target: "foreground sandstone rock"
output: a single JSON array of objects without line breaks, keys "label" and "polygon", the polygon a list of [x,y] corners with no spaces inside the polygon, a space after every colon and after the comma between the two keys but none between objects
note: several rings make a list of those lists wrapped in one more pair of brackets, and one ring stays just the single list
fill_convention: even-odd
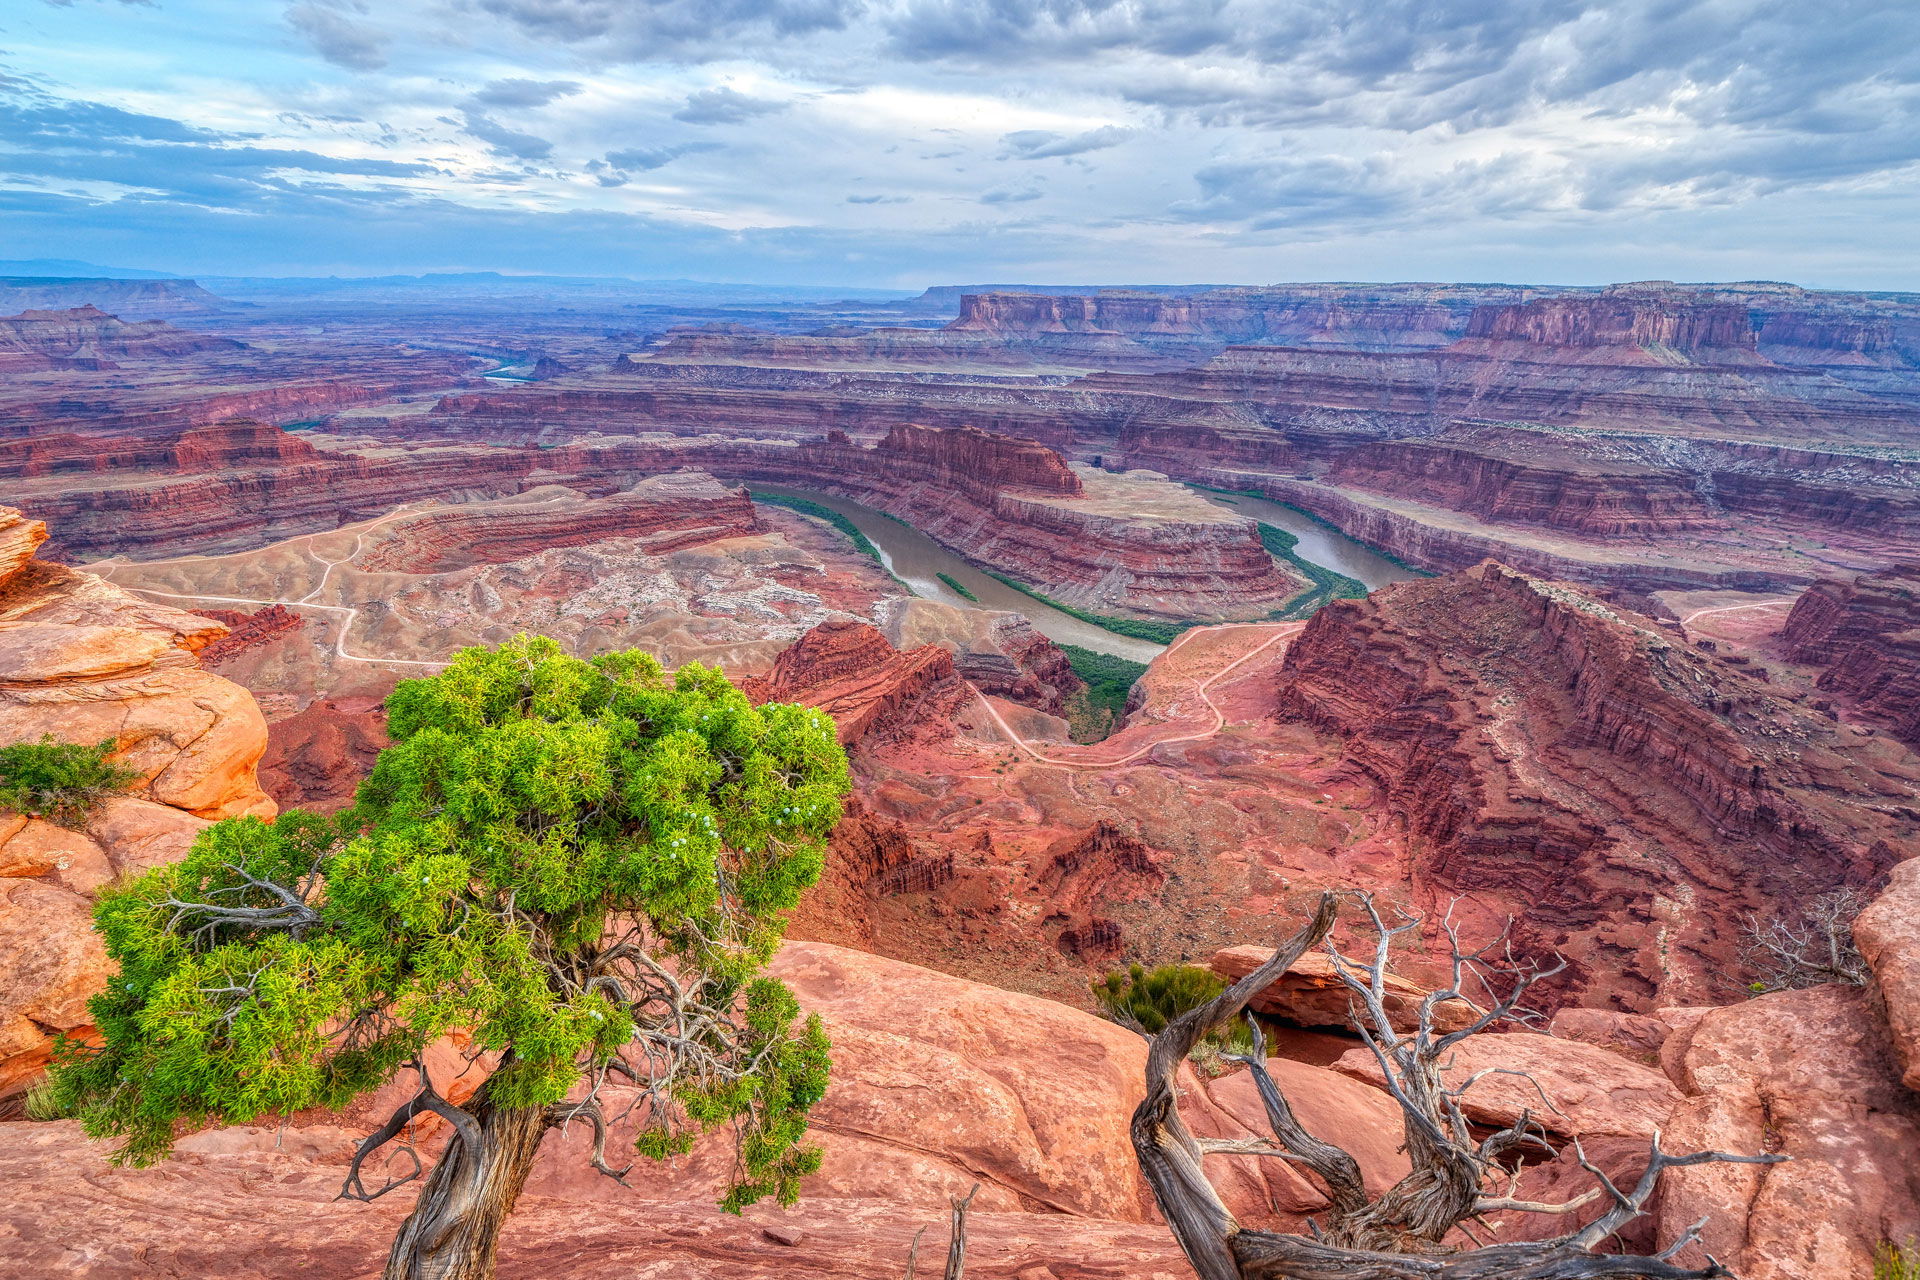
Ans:
[{"label": "foreground sandstone rock", "polygon": [[1840,885],[1864,885],[1895,862],[1908,838],[1900,814],[1917,776],[1911,755],[1877,756],[1872,742],[1733,664],[1686,646],[1677,632],[1565,584],[1542,581],[1490,562],[1456,575],[1392,586],[1363,601],[1335,603],[1316,615],[1290,649],[1275,699],[1276,714],[1338,735],[1347,761],[1406,824],[1414,895],[1436,920],[1456,894],[1474,937],[1493,937],[1511,913],[1518,946],[1569,958],[1554,1001],[1643,1012],[1661,1005],[1720,1002],[1735,995],[1740,978],[1730,970],[1740,920]]},{"label": "foreground sandstone rock", "polygon": [[1873,974],[1876,1000],[1888,1023],[1894,1052],[1902,1067],[1904,1084],[1920,1092],[1920,856],[1896,866],[1884,891],[1855,919],[1853,930],[1855,939]]},{"label": "foreground sandstone rock", "polygon": [[1704,1148],[1785,1153],[1791,1161],[1773,1166],[1711,1165],[1675,1171],[1663,1192],[1659,1222],[1668,1238],[1708,1215],[1702,1241],[1680,1259],[1699,1266],[1710,1253],[1746,1280],[1812,1280],[1873,1275],[1873,1252],[1882,1241],[1905,1242],[1920,1231],[1920,1096],[1905,1087],[1870,991],[1856,987],[1825,986],[1769,995],[1709,1013],[1691,1032],[1678,1059],[1678,1081],[1689,1096],[1676,1110],[1662,1142],[1672,1150]]},{"label": "foreground sandstone rock", "polygon": [[266,743],[265,721],[247,691],[199,668],[195,651],[226,632],[217,622],[139,600],[93,576],[30,558],[45,529],[0,507],[0,743],[53,739],[86,744],[113,741],[113,757],[143,775],[128,794],[100,803],[80,831],[27,815],[0,813],[0,1115],[18,1106],[18,1096],[44,1068],[57,1033],[86,1033],[86,1000],[104,983],[109,967],[90,922],[90,898],[108,881],[182,856],[197,832],[214,819],[245,814],[273,815],[276,807],[259,786],[254,771]]},{"label": "foreground sandstone rock", "polygon": [[[833,1082],[812,1126],[826,1159],[791,1212],[764,1204],[733,1220],[708,1207],[727,1170],[715,1149],[700,1149],[676,1166],[641,1166],[628,1191],[584,1167],[585,1132],[552,1135],[504,1238],[502,1276],[692,1276],[758,1280],[797,1275],[898,1279],[915,1232],[929,1227],[922,1260],[943,1252],[946,1197],[980,1182],[969,1252],[969,1275],[1026,1280],[1173,1280],[1188,1273],[1173,1240],[1154,1217],[1128,1141],[1126,1121],[1142,1078],[1146,1042],[1129,1031],[1066,1007],[826,944],[788,943],[772,967],[827,1024],[834,1046]],[[374,1271],[410,1193],[365,1206],[332,1201],[358,1129],[344,1117],[304,1116],[290,1128],[211,1130],[185,1138],[174,1158],[149,1171],[110,1170],[69,1122],[15,1124],[0,1147],[0,1177],[45,1197],[46,1211],[0,1224],[0,1252],[30,1273],[124,1277],[178,1275],[359,1277]],[[1279,1061],[1274,1067],[1309,1129],[1348,1139],[1371,1186],[1403,1174],[1392,1103],[1377,1091],[1327,1070]],[[1209,1168],[1239,1214],[1297,1229],[1326,1203],[1316,1188],[1278,1162],[1210,1157]],[[1245,1076],[1188,1084],[1190,1122],[1199,1133],[1244,1136],[1260,1109]],[[783,1245],[762,1232],[771,1225],[799,1240]]]},{"label": "foreground sandstone rock", "polygon": [[[1441,1074],[1448,1088],[1465,1090],[1460,1100],[1463,1112],[1475,1123],[1504,1127],[1513,1124],[1524,1111],[1546,1130],[1572,1138],[1612,1135],[1645,1140],[1664,1125],[1681,1095],[1663,1072],[1593,1045],[1520,1031],[1470,1036],[1455,1048]],[[1334,1065],[1336,1070],[1379,1086],[1385,1079],[1370,1049],[1351,1050]]]},{"label": "foreground sandstone rock", "polygon": [[[1249,1008],[1303,1027],[1349,1030],[1353,998],[1332,961],[1322,952],[1307,952],[1281,977],[1249,1001]],[[1416,1023],[1419,1006],[1429,989],[1390,973],[1386,976],[1387,996],[1383,1003],[1396,1028],[1409,1029]],[[1229,983],[1245,976],[1266,961],[1272,949],[1246,945],[1220,950],[1208,962],[1213,971]],[[1470,1025],[1475,1014],[1458,1002],[1449,1002],[1435,1010],[1435,1027],[1444,1033]]]}]

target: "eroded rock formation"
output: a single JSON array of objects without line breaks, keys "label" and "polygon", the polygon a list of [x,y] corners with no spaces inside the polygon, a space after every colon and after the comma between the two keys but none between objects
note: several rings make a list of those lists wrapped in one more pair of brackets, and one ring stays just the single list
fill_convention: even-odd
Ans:
[{"label": "eroded rock formation", "polygon": [[1920,746],[1920,563],[1908,562],[1880,574],[1868,574],[1852,580],[1821,580],[1797,600],[1781,634],[1793,661],[1823,666],[1817,686],[1845,697],[1856,707],[1909,745]]},{"label": "eroded rock formation", "polygon": [[758,530],[754,506],[743,490],[730,490],[702,472],[689,472],[648,478],[626,491],[598,499],[541,506],[443,506],[383,527],[378,542],[355,560],[359,568],[371,572],[436,573],[480,563],[505,563],[552,548],[581,545],[616,537],[636,539],[648,554],[660,554],[729,536],[749,536]]},{"label": "eroded rock formation", "polygon": [[741,688],[757,701],[799,702],[819,708],[834,718],[842,745],[879,743],[909,733],[938,732],[972,693],[958,676],[951,652],[930,644],[901,654],[874,627],[849,618],[821,623],[780,654],[769,676],[744,681]]},{"label": "eroded rock formation", "polygon": [[45,529],[9,508],[0,508],[0,743],[35,742],[47,735],[62,743],[113,743],[109,757],[139,772],[128,792],[97,805],[79,830],[34,815],[0,813],[0,1115],[17,1108],[20,1094],[45,1066],[57,1034],[84,1035],[89,1025],[85,1005],[110,970],[89,916],[92,894],[110,881],[180,856],[209,820],[245,814],[273,815],[276,806],[259,788],[254,769],[266,743],[265,723],[251,696],[237,685],[200,669],[195,652],[226,633],[219,622],[138,600],[94,576],[32,558]]},{"label": "eroded rock formation", "polygon": [[1489,925],[1511,911],[1523,946],[1568,954],[1573,968],[1559,981],[1563,1000],[1629,1009],[1726,998],[1736,919],[1843,884],[1865,884],[1894,860],[1895,827],[1880,816],[1902,785],[1859,765],[1854,735],[1641,616],[1610,607],[1565,585],[1542,582],[1490,563],[1448,578],[1395,585],[1362,602],[1340,603],[1319,612],[1290,650],[1275,701],[1276,713],[1340,736],[1349,765],[1369,779],[1408,827],[1416,890],[1439,900],[1462,893]]}]

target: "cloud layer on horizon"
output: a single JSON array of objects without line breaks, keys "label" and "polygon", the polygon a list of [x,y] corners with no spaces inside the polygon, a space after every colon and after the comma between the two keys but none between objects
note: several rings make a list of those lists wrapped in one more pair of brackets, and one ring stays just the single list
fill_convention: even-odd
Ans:
[{"label": "cloud layer on horizon", "polygon": [[1860,287],[1920,288],[1910,235],[1920,204],[1920,8],[1854,0],[1808,6],[1773,0],[456,0],[398,8],[350,0],[298,0],[277,10],[220,0],[69,0],[0,19],[0,214],[20,252],[221,273],[486,268],[901,284],[944,278],[1154,282],[1352,277],[1581,280],[1762,275]]}]

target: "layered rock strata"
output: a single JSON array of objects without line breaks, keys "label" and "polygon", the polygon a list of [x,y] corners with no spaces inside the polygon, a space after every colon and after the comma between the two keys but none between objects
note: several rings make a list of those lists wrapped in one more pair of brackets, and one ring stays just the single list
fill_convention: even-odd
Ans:
[{"label": "layered rock strata", "polygon": [[1864,765],[1856,735],[1639,615],[1610,607],[1566,585],[1543,582],[1491,563],[1447,578],[1402,584],[1320,611],[1289,650],[1274,704],[1277,715],[1338,735],[1347,761],[1407,825],[1415,891],[1439,899],[1463,893],[1490,922],[1511,911],[1524,947],[1570,957],[1555,1001],[1627,1008],[1725,998],[1738,920],[1841,884],[1865,884],[1892,861],[1901,785]]},{"label": "layered rock strata", "polygon": [[239,686],[199,669],[196,652],[226,633],[218,622],[138,600],[98,578],[31,557],[45,530],[10,508],[0,508],[0,742],[111,743],[109,757],[138,772],[127,792],[96,805],[80,827],[69,828],[32,814],[0,813],[0,1115],[11,1110],[45,1065],[58,1034],[84,1036],[89,1028],[86,1004],[110,970],[91,922],[91,896],[110,881],[180,856],[209,820],[247,814],[271,816],[276,808],[256,783],[255,767],[266,744],[265,722],[252,698]]},{"label": "layered rock strata", "polygon": [[[1307,585],[1280,566],[1262,545],[1253,522],[1200,500],[1150,473],[1122,476],[1069,467],[1052,450],[975,429],[938,429],[899,426],[870,450],[837,435],[820,444],[761,448],[734,466],[755,468],[761,477],[814,486],[863,502],[900,519],[966,556],[1069,603],[1099,610],[1180,618],[1257,616],[1273,609]],[[728,475],[728,463],[715,459],[713,469]]]},{"label": "layered rock strata", "polygon": [[80,308],[103,308],[111,313],[143,319],[206,315],[228,310],[232,305],[188,279],[134,280],[71,277],[0,277],[0,309],[9,311],[23,309],[66,310]]},{"label": "layered rock strata", "polygon": [[1797,600],[1782,629],[1782,638],[1793,661],[1823,666],[1817,687],[1840,695],[1907,744],[1920,747],[1920,563],[1909,562],[1880,574],[1867,574],[1850,581],[1824,580],[1816,583]]},{"label": "layered rock strata", "polygon": [[702,472],[688,472],[650,478],[623,492],[585,502],[535,506],[442,506],[383,527],[376,543],[355,559],[357,567],[368,572],[438,573],[483,563],[504,563],[551,548],[582,545],[616,537],[637,539],[649,554],[656,555],[730,536],[750,536],[759,530],[754,507],[744,490],[730,490]]},{"label": "layered rock strata", "polygon": [[741,688],[757,701],[799,702],[820,708],[834,719],[841,743],[872,745],[912,732],[936,731],[971,695],[955,668],[951,652],[929,644],[902,654],[873,626],[850,619],[835,619],[816,626],[780,654],[768,676],[743,681]]},{"label": "layered rock strata", "polygon": [[40,369],[104,370],[117,368],[116,360],[170,358],[208,351],[238,350],[242,345],[234,340],[189,332],[158,320],[129,323],[89,305],[63,310],[28,310],[12,317],[0,317],[0,369],[15,372]]}]

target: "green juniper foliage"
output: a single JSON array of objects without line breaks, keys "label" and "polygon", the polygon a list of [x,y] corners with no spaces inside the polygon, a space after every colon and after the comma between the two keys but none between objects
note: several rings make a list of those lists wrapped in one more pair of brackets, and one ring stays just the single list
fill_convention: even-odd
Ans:
[{"label": "green juniper foliage", "polygon": [[[1211,970],[1195,965],[1170,964],[1148,969],[1135,962],[1124,972],[1111,972],[1091,984],[1093,993],[1110,1019],[1150,1036],[1158,1035],[1172,1019],[1217,997],[1225,988],[1225,982]],[[1244,1027],[1235,1027],[1212,1038],[1222,1047],[1242,1051],[1251,1047],[1251,1033]]]},{"label": "green juniper foliage", "polygon": [[1074,673],[1087,687],[1068,702],[1068,717],[1075,741],[1098,741],[1109,735],[1115,723],[1123,713],[1132,688],[1147,668],[1144,664],[1062,642],[1061,647]]},{"label": "green juniper foliage", "polygon": [[1880,1242],[1875,1253],[1873,1280],[1920,1280],[1920,1247],[1910,1238],[1904,1246],[1888,1241]]},{"label": "green juniper foliage", "polygon": [[24,813],[69,826],[82,826],[97,803],[112,793],[125,790],[141,777],[138,771],[107,760],[116,743],[111,739],[92,745],[60,743],[46,734],[36,743],[19,742],[0,748],[0,812]]},{"label": "green juniper foliage", "polygon": [[546,638],[523,638],[494,649],[466,649],[438,676],[403,682],[388,701],[392,739],[347,814],[232,819],[205,830],[186,858],[101,895],[95,921],[121,972],[91,1006],[104,1047],[65,1046],[50,1105],[80,1116],[91,1136],[121,1139],[115,1161],[145,1166],[167,1154],[179,1124],[238,1123],[315,1106],[338,1107],[383,1083],[443,1035],[462,1030],[495,1067],[484,1088],[492,1107],[548,1107],[624,1068],[678,1104],[649,1111],[638,1149],[654,1158],[687,1150],[698,1131],[731,1124],[741,1143],[735,1184],[724,1204],[735,1210],[771,1193],[788,1203],[819,1156],[796,1145],[826,1084],[828,1042],[815,1018],[793,1032],[798,1006],[782,983],[760,975],[801,892],[815,881],[850,781],[830,720],[810,707],[750,704],[719,672],[691,664],[669,679],[654,658],[634,651],[580,661]]}]

